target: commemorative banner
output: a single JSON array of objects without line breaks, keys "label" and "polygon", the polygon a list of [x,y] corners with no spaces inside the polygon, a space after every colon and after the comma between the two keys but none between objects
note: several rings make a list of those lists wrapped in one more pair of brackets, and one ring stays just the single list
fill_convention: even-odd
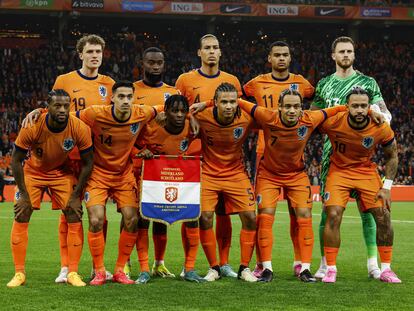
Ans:
[{"label": "commemorative banner", "polygon": [[146,219],[170,225],[176,222],[182,222],[198,220],[201,212],[201,205],[200,201],[201,193],[201,166],[200,157],[165,156],[161,155],[148,160],[143,160],[143,165],[141,179],[141,194],[140,211],[142,216]]}]

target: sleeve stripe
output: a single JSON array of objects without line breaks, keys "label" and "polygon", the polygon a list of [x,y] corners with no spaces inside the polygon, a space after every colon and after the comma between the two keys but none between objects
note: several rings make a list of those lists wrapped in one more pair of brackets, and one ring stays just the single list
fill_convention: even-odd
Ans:
[{"label": "sleeve stripe", "polygon": [[19,146],[16,144],[14,145],[16,150],[26,153],[28,152],[28,149],[23,148]]},{"label": "sleeve stripe", "polygon": [[79,110],[77,111],[76,112],[76,117],[80,119],[80,110]]},{"label": "sleeve stripe", "polygon": [[327,113],[323,110],[321,110],[324,115],[324,121],[328,118]]},{"label": "sleeve stripe", "polygon": [[386,147],[390,145],[394,142],[395,138],[394,136],[392,139],[387,142],[381,145],[384,147]]},{"label": "sleeve stripe", "polygon": [[254,115],[257,108],[257,105],[253,105],[255,106],[251,109],[250,114],[252,118],[255,118]]},{"label": "sleeve stripe", "polygon": [[84,154],[92,150],[93,150],[93,145],[91,145],[91,146],[85,149],[78,151],[81,153],[79,154]]}]

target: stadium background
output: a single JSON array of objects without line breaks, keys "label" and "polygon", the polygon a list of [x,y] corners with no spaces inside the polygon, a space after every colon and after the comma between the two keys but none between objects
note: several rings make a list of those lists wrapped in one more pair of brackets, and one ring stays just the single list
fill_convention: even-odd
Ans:
[{"label": "stadium background", "polygon": [[[292,53],[291,72],[301,74],[315,86],[321,78],[334,72],[334,63],[330,57],[330,45],[334,38],[340,35],[350,35],[357,43],[355,68],[377,80],[386,103],[393,116],[392,126],[396,133],[399,146],[399,167],[395,184],[413,185],[414,165],[414,135],[412,123],[414,108],[414,1],[368,0],[291,1],[265,0],[215,2],[211,1],[64,0],[0,0],[0,188],[11,181],[10,154],[22,119],[27,112],[42,105],[57,76],[81,67],[75,48],[76,40],[85,33],[95,33],[101,35],[107,42],[103,63],[99,73],[110,75],[114,79],[129,79],[135,81],[141,78],[141,51],[150,46],[158,46],[165,52],[167,65],[164,81],[173,85],[180,74],[200,65],[196,52],[199,38],[206,33],[215,33],[219,38],[223,56],[220,61],[220,68],[235,75],[244,83],[259,74],[271,71],[267,62],[268,44],[276,40],[285,40],[290,44]],[[306,152],[306,163],[309,176],[313,185],[319,184],[319,164],[322,152],[321,137],[316,134],[308,145]],[[7,238],[11,216],[11,205],[5,213],[0,207],[1,233],[1,254],[7,253]],[[401,232],[412,232],[413,217],[407,216],[409,205],[405,205],[403,221],[409,221]],[[246,151],[254,150],[255,141],[253,135],[246,145]],[[400,301],[403,308],[413,302],[402,297]],[[359,224],[356,218],[356,235],[360,240]],[[382,171],[381,153],[376,158]],[[11,260],[1,261],[11,266]],[[55,222],[51,222],[55,234]],[[348,290],[354,288],[350,282]],[[400,292],[410,292],[408,288]]]}]

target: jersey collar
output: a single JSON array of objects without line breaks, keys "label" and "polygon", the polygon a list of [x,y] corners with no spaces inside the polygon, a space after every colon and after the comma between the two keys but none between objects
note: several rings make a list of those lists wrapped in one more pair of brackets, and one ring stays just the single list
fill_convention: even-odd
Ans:
[{"label": "jersey collar", "polygon": [[351,125],[350,120],[349,122],[350,116],[348,112],[348,114],[347,121],[349,126],[353,129],[357,131],[359,131],[363,130],[370,124],[371,120],[369,116],[368,117],[368,121],[364,127],[360,128],[355,128],[355,127]]},{"label": "jersey collar", "polygon": [[142,80],[143,84],[149,87],[154,88],[154,87],[157,88],[163,86],[164,83],[162,81],[154,85],[151,85],[146,82],[144,81],[146,80]]},{"label": "jersey collar", "polygon": [[221,72],[220,73],[220,69],[215,75],[208,75],[202,72],[200,67],[198,70],[197,68],[197,72],[204,77],[211,79],[216,78],[219,76]]},{"label": "jersey collar", "polygon": [[114,104],[112,104],[111,110],[113,119],[117,122],[120,123],[124,123],[130,120],[130,119],[132,115],[132,110],[130,115],[128,118],[129,119],[123,120],[119,120],[116,116],[114,112]]},{"label": "jersey collar", "polygon": [[289,80],[290,76],[290,72],[286,78],[282,78],[282,79],[274,77],[272,73],[271,75],[272,79],[278,82],[284,82],[288,80]]},{"label": "jersey collar", "polygon": [[49,126],[48,122],[49,118],[49,113],[47,113],[46,118],[46,124],[49,131],[53,133],[59,133],[63,132],[66,128],[69,120],[69,117],[64,127],[60,129],[53,128]]},{"label": "jersey collar", "polygon": [[95,77],[88,77],[84,75],[79,71],[81,70],[76,70],[77,74],[82,78],[86,80],[95,80],[99,77],[98,76],[97,74]]}]

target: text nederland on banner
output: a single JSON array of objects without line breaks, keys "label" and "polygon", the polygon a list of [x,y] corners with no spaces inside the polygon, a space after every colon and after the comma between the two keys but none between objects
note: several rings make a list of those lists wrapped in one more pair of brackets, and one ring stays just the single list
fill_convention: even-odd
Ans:
[{"label": "text nederland on banner", "polygon": [[201,192],[201,166],[200,157],[174,156],[161,155],[149,160],[144,160],[143,165],[141,179],[141,196],[140,211],[143,218],[154,221],[164,223],[170,225],[176,222],[197,221],[201,212],[200,204]]}]

